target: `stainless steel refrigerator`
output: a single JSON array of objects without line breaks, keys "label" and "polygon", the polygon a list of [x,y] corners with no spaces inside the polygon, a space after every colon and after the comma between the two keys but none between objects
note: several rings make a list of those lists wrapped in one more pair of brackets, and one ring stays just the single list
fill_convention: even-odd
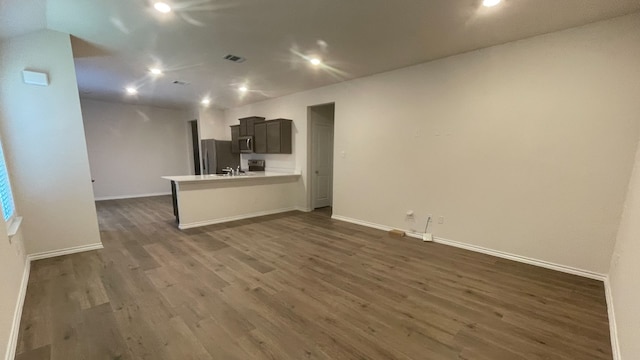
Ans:
[{"label": "stainless steel refrigerator", "polygon": [[202,148],[203,174],[221,174],[223,173],[222,169],[229,167],[236,169],[240,164],[240,154],[233,154],[231,148],[231,141],[218,140],[212,139],[208,139],[206,140],[202,140],[201,144]]}]

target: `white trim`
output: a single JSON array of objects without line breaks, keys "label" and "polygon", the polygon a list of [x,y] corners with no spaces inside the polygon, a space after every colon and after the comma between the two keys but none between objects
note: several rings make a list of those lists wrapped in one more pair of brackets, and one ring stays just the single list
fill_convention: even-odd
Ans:
[{"label": "white trim", "polygon": [[617,326],[614,308],[613,296],[609,276],[607,276],[604,281],[606,300],[607,305],[609,322],[611,343],[612,350],[613,360],[621,360],[621,357],[619,344],[617,330]]},{"label": "white trim", "polygon": [[386,231],[393,229],[390,227],[365,221],[352,218],[346,217],[339,215],[332,215],[331,218],[337,220],[343,221],[376,229]]},{"label": "white trim", "polygon": [[313,210],[314,209],[299,206],[298,205],[295,209],[302,212],[312,212]]},{"label": "white trim", "polygon": [[32,261],[49,258],[65,255],[88,251],[95,250],[103,249],[103,243],[96,243],[94,244],[84,245],[62,249],[42,252],[27,255],[27,260]]},{"label": "white trim", "polygon": [[7,225],[8,225],[7,231],[8,233],[8,237],[10,238],[16,235],[19,229],[23,219],[21,216],[14,216]]},{"label": "white trim", "polygon": [[[600,281],[604,281],[607,275],[573,267],[559,264],[537,259],[509,253],[504,252],[469,244],[459,242],[438,237],[434,237],[434,242],[464,249],[514,261],[562,272],[575,275]],[[413,236],[413,234],[409,234],[409,236]]]},{"label": "white trim", "polygon": [[[485,254],[532,265],[584,277],[601,281],[605,281],[607,275],[603,274],[541,260],[523,256],[495,250],[479,246],[438,237],[434,237],[434,242]],[[381,230],[386,231],[393,229],[391,227],[360,220],[337,215],[332,215],[332,219],[339,220],[356,224]],[[410,237],[422,239],[422,233],[411,232],[404,230]]]},{"label": "white trim", "polygon": [[30,272],[30,261],[25,258],[25,262],[23,274],[17,301],[15,308],[12,326],[9,336],[5,358],[7,360],[13,360],[15,357],[16,351],[22,312],[25,300],[28,283]]},{"label": "white trim", "polygon": [[257,212],[215,219],[184,224],[180,223],[178,228],[182,230],[199,227],[216,224],[246,219],[263,216],[286,212],[299,210],[299,208],[294,206],[286,208]]},{"label": "white trim", "polygon": [[171,192],[163,192],[161,193],[151,193],[147,194],[129,195],[106,196],[104,197],[95,197],[94,200],[97,201],[111,200],[126,199],[138,198],[147,197],[162,196],[167,195],[171,195]]}]

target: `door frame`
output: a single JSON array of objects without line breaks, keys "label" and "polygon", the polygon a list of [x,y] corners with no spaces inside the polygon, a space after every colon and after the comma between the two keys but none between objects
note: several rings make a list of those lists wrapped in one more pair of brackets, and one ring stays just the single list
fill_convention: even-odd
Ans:
[{"label": "door frame", "polygon": [[[307,164],[306,168],[307,178],[307,211],[314,211],[314,189],[313,162],[313,157],[314,153],[313,148],[313,127],[311,113],[312,115],[312,108],[329,105],[334,105],[334,115],[333,113],[334,127],[333,156],[332,169],[332,183],[335,176],[335,132],[336,110],[336,102],[334,101],[330,102],[312,105],[307,106]],[[333,198],[334,193],[333,184],[332,184],[331,201],[332,207],[334,203]]]}]

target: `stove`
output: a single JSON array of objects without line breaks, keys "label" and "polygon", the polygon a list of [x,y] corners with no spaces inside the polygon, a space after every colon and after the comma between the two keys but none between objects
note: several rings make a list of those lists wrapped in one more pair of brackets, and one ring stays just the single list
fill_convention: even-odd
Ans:
[{"label": "stove", "polygon": [[249,161],[248,159],[248,171],[265,171],[265,160],[254,160],[250,159]]}]

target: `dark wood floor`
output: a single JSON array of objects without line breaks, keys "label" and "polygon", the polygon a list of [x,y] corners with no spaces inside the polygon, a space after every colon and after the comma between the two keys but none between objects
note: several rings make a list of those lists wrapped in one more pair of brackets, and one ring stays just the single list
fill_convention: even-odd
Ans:
[{"label": "dark wood floor", "polygon": [[177,230],[172,218],[170,197],[98,202],[98,213],[105,249],[33,262],[21,324],[17,359],[296,359],[612,359],[603,283],[432,243],[388,237],[386,233],[330,219],[326,211],[307,214],[295,212],[183,231]]}]

